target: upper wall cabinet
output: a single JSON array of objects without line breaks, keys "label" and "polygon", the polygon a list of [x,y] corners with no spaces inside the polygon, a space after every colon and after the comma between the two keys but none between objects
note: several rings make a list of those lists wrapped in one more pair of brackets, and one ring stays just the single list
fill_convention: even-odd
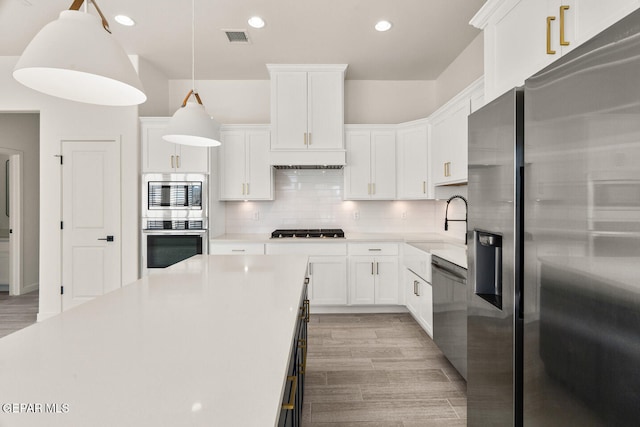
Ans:
[{"label": "upper wall cabinet", "polygon": [[397,168],[397,199],[429,199],[428,123],[424,120],[399,125],[396,138]]},{"label": "upper wall cabinet", "polygon": [[260,126],[239,125],[235,126],[230,125],[222,127],[219,163],[220,200],[273,200],[273,171],[268,162],[270,134],[268,127]]},{"label": "upper wall cabinet", "polygon": [[272,150],[315,150],[344,149],[344,76],[347,65],[270,65],[268,67],[271,77],[271,117],[272,135],[271,146]]},{"label": "upper wall cabinet", "polygon": [[472,20],[471,24],[484,31],[485,100],[488,102],[515,86],[521,86],[527,78],[639,7],[640,0],[489,0]]},{"label": "upper wall cabinet", "polygon": [[204,173],[209,173],[209,152],[207,147],[199,147],[175,144],[170,142],[165,141],[162,137],[170,119],[169,117],[140,117],[141,129],[142,165],[142,172],[173,173],[185,173],[189,172]]},{"label": "upper wall cabinet", "polygon": [[442,185],[462,184],[467,182],[468,152],[468,115],[482,105],[483,95],[483,80],[479,79],[460,93],[437,111],[429,118],[430,126],[431,157],[431,176],[434,186]]},{"label": "upper wall cabinet", "polygon": [[349,125],[346,130],[347,164],[344,169],[344,198],[348,200],[394,200],[396,196],[396,160],[395,127]]}]

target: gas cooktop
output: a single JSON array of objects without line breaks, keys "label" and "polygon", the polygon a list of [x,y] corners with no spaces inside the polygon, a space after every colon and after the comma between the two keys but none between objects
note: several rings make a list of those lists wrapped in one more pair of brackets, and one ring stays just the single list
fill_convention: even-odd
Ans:
[{"label": "gas cooktop", "polygon": [[271,233],[271,238],[344,238],[344,231],[341,229],[277,229]]}]

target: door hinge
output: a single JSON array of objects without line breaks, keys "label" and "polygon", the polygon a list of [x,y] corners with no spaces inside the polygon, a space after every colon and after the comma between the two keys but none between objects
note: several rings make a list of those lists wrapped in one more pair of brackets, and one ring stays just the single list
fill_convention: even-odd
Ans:
[{"label": "door hinge", "polygon": [[63,163],[63,155],[54,155],[55,157],[59,157],[60,161],[60,165],[64,164]]},{"label": "door hinge", "polygon": [[60,287],[61,295],[65,294],[64,293],[64,287],[62,286]]},{"label": "door hinge", "polygon": [[60,224],[60,228],[62,231],[63,227],[63,221],[61,221]]}]

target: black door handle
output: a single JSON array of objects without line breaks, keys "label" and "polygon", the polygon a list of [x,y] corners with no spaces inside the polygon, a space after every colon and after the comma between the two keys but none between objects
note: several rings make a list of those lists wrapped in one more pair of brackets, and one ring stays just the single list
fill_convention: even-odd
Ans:
[{"label": "black door handle", "polygon": [[113,242],[114,241],[114,237],[113,235],[109,235],[105,238],[99,238],[96,240],[101,240],[109,242]]}]

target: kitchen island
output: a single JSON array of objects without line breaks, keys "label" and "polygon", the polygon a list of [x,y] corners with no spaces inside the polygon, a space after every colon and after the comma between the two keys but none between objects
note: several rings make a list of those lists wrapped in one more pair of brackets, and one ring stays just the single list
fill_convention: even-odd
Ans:
[{"label": "kitchen island", "polygon": [[278,423],[283,401],[288,401],[287,377],[305,284],[307,257],[298,255],[266,256],[200,256],[194,257],[42,322],[0,339],[0,426],[269,426]]}]

